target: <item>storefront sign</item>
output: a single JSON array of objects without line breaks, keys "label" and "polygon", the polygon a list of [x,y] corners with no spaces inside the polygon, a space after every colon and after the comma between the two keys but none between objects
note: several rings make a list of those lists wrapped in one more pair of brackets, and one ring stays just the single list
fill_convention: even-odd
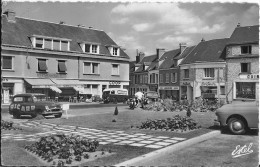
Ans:
[{"label": "storefront sign", "polygon": [[201,86],[215,86],[217,85],[213,82],[203,82],[202,81]]},{"label": "storefront sign", "polygon": [[181,82],[181,85],[184,86],[191,86],[191,83],[189,82]]},{"label": "storefront sign", "polygon": [[109,85],[120,85],[122,83],[119,81],[109,81]]},{"label": "storefront sign", "polygon": [[179,90],[179,86],[159,86],[159,89],[162,90]]},{"label": "storefront sign", "polygon": [[259,74],[249,74],[248,76],[247,74],[247,79],[259,79]]}]

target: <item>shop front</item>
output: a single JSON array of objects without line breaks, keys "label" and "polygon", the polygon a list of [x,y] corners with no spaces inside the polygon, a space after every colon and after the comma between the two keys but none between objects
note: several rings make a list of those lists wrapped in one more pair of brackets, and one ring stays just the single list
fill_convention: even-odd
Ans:
[{"label": "shop front", "polygon": [[153,91],[158,92],[158,84],[150,84],[149,87],[149,91]]},{"label": "shop front", "polygon": [[258,100],[259,96],[259,92],[257,91],[259,88],[259,74],[250,74],[246,75],[240,75],[240,79],[236,80],[235,81],[233,84],[233,95],[234,99],[238,99],[253,100]]},{"label": "shop front", "polygon": [[25,87],[26,93],[37,93],[44,94],[51,100],[57,100],[57,98],[62,92],[62,90],[58,88],[54,82],[52,82],[52,80],[44,78],[40,78],[28,79],[28,78],[23,80],[25,80]]},{"label": "shop front", "polygon": [[193,93],[193,86],[194,86],[192,81],[181,81],[180,84],[180,100],[186,100],[190,101],[194,100]]},{"label": "shop front", "polygon": [[160,96],[162,99],[167,99],[165,98],[171,99],[177,101],[179,100],[179,86],[159,86],[159,90]]}]

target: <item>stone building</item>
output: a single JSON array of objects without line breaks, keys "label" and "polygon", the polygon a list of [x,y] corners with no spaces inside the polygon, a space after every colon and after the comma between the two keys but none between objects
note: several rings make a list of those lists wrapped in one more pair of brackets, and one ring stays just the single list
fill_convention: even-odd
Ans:
[{"label": "stone building", "polygon": [[248,26],[242,27],[238,25],[233,32],[227,45],[226,54],[227,78],[226,87],[227,97],[227,101],[230,102],[237,99],[248,100],[252,100],[259,99],[259,25],[253,26]]},{"label": "stone building", "polygon": [[224,59],[225,57],[225,46],[229,39],[225,38],[223,39],[217,39],[206,41],[204,39],[188,54],[186,58],[184,58],[180,64],[180,89],[181,99],[186,99],[190,101],[194,100],[199,97],[208,98],[218,98],[225,99],[225,70],[226,64]]},{"label": "stone building", "polygon": [[52,98],[58,96],[66,98],[70,96],[87,95],[95,95],[102,96],[102,90],[113,87],[120,88],[128,88],[129,84],[129,57],[104,31],[91,28],[87,28],[81,25],[76,26],[68,25],[63,22],[59,23],[54,23],[17,17],[14,11],[8,10],[2,14],[2,42],[1,46],[2,76],[2,96],[5,103],[9,103],[10,96],[19,93],[32,92],[43,93]]}]

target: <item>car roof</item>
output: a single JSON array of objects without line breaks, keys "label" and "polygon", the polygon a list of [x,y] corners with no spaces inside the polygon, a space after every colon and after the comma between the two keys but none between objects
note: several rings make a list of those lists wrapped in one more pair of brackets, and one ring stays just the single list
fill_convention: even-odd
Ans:
[{"label": "car roof", "polygon": [[17,94],[14,96],[34,96],[41,95],[45,96],[45,94],[35,93],[25,93],[21,94]]},{"label": "car roof", "polygon": [[109,91],[114,90],[118,90],[129,91],[127,89],[115,88],[109,88],[107,89],[102,90],[105,91]]}]

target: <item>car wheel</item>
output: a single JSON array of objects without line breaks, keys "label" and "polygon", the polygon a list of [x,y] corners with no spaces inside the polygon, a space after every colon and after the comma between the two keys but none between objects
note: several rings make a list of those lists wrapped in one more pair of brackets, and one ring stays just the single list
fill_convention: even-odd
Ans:
[{"label": "car wheel", "polygon": [[243,134],[246,132],[246,123],[240,118],[231,118],[228,122],[228,126],[230,131],[234,134],[238,135]]},{"label": "car wheel", "polygon": [[55,118],[59,118],[63,115],[61,114],[57,114],[59,115],[55,115],[54,114]]},{"label": "car wheel", "polygon": [[15,119],[19,119],[21,115],[20,114],[19,112],[15,112],[14,111],[13,116]]}]

